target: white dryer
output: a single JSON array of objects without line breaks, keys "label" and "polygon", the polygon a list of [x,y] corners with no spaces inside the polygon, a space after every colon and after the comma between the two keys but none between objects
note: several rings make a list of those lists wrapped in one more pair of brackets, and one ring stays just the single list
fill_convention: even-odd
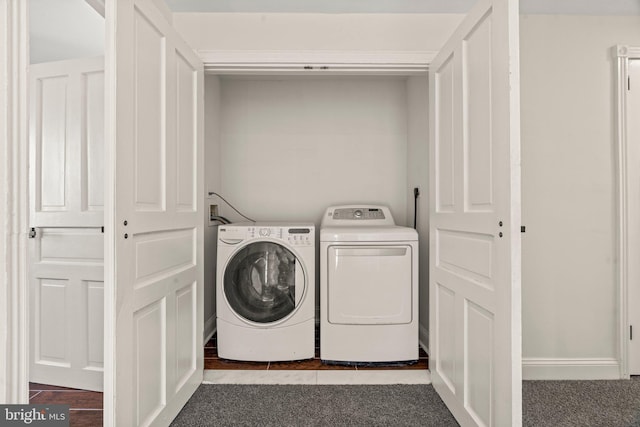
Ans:
[{"label": "white dryer", "polygon": [[216,301],[217,339],[218,355],[222,358],[247,361],[281,361],[313,358],[315,353],[315,228],[313,224],[238,223],[220,226],[218,231]]},{"label": "white dryer", "polygon": [[358,205],[354,206],[334,206],[327,209],[323,217],[320,234],[320,356],[323,362],[346,362],[363,363],[412,361],[418,358],[418,233],[412,228],[396,226],[389,208],[385,206]]}]

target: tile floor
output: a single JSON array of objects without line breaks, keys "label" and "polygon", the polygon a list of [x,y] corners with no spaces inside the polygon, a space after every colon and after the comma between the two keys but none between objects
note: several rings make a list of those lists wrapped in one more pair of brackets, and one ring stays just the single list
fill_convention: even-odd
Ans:
[{"label": "tile floor", "polygon": [[63,404],[70,405],[70,427],[94,427],[102,425],[103,417],[103,393],[34,383],[29,383],[29,400],[31,404]]},{"label": "tile floor", "polygon": [[328,365],[321,362],[319,354],[319,345],[316,344],[315,358],[309,360],[285,362],[252,362],[232,361],[218,358],[215,334],[207,343],[204,350],[205,383],[262,384],[419,384],[430,383],[430,376],[428,370],[428,357],[423,349],[419,348],[419,360],[415,364],[399,366],[356,366]]},{"label": "tile floor", "polygon": [[[217,353],[216,339],[215,335],[204,346],[205,383],[268,384],[418,384],[431,382],[428,371],[428,355],[419,348],[419,360],[416,364],[401,366],[353,366],[327,365],[322,363],[319,356],[319,348],[317,344],[315,357],[310,360],[286,362],[245,362],[220,359]],[[70,404],[70,427],[93,427],[102,425],[103,415],[103,393],[34,383],[30,383],[30,404]]]}]

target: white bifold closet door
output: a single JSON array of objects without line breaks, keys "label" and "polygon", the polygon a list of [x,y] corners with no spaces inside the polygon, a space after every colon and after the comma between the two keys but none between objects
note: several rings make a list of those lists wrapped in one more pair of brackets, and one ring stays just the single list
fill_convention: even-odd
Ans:
[{"label": "white bifold closet door", "polygon": [[106,2],[107,47],[107,116],[110,150],[107,156],[108,174],[106,207],[107,283],[114,284],[115,299],[107,314],[112,325],[109,361],[114,364],[108,386],[112,399],[105,406],[105,421],[120,426],[168,425],[199,386],[203,377],[203,229],[204,225],[203,154],[203,65],[190,47],[186,45],[171,24],[171,13],[160,0],[118,0]]},{"label": "white bifold closet door", "polygon": [[38,64],[30,66],[30,225],[33,229],[30,245],[29,271],[30,283],[30,381],[61,386],[101,391],[103,386],[103,301],[103,226],[104,147],[104,58],[94,58]]},{"label": "white bifold closet door", "polygon": [[521,426],[520,219],[519,78],[518,70],[519,17],[517,0],[479,0],[430,66],[430,113],[431,117],[430,160],[430,366],[434,387],[462,426]]}]

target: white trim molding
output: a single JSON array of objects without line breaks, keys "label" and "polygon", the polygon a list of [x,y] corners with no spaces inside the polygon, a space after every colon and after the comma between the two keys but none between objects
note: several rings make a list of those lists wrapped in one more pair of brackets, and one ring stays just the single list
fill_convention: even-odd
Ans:
[{"label": "white trim molding", "polygon": [[27,2],[20,0],[0,0],[0,245],[0,317],[0,395],[0,403],[28,403],[28,329],[27,246],[28,217],[27,108],[28,31],[27,20]]},{"label": "white trim molding", "polygon": [[615,56],[619,58],[632,58],[636,59],[640,58],[640,46],[638,47],[631,46],[625,45],[617,45],[615,48]]},{"label": "white trim molding", "polygon": [[577,358],[573,359],[567,358],[523,358],[522,364],[523,374],[523,380],[591,380],[614,379],[620,379],[620,362],[615,358]]},{"label": "white trim molding", "polygon": [[205,66],[205,74],[284,74],[317,75],[370,74],[389,75],[408,75],[423,74],[428,71],[428,67],[437,52],[427,51],[412,52],[362,51],[261,51],[201,50],[197,52]]},{"label": "white trim molding", "polygon": [[628,201],[629,194],[640,189],[630,178],[630,172],[634,169],[629,167],[627,132],[628,127],[627,118],[628,67],[629,59],[640,59],[640,47],[634,47],[623,45],[617,45],[613,50],[614,56],[617,60],[617,114],[618,124],[617,128],[618,156],[617,161],[618,177],[617,181],[618,189],[618,252],[619,262],[618,279],[619,283],[618,302],[620,308],[619,313],[619,323],[618,346],[620,361],[620,378],[629,378],[629,357],[628,334],[630,322],[629,317],[629,303],[628,299],[629,281],[631,262],[629,253],[631,249],[636,253],[640,252],[640,248],[633,249],[629,240],[629,232],[631,228],[635,229],[639,226],[631,223],[636,220],[634,216],[637,212],[630,212]]}]

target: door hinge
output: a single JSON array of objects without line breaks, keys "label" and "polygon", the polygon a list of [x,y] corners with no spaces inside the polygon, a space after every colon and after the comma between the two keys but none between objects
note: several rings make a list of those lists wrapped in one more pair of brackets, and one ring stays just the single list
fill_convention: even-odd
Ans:
[{"label": "door hinge", "polygon": [[35,238],[37,234],[36,229],[33,227],[31,227],[28,236],[30,238]]},{"label": "door hinge", "polygon": [[628,76],[628,91],[630,91],[631,87],[630,80],[630,76]]},{"label": "door hinge", "polygon": [[634,339],[633,338],[633,334],[632,325],[630,325],[630,340]]}]

